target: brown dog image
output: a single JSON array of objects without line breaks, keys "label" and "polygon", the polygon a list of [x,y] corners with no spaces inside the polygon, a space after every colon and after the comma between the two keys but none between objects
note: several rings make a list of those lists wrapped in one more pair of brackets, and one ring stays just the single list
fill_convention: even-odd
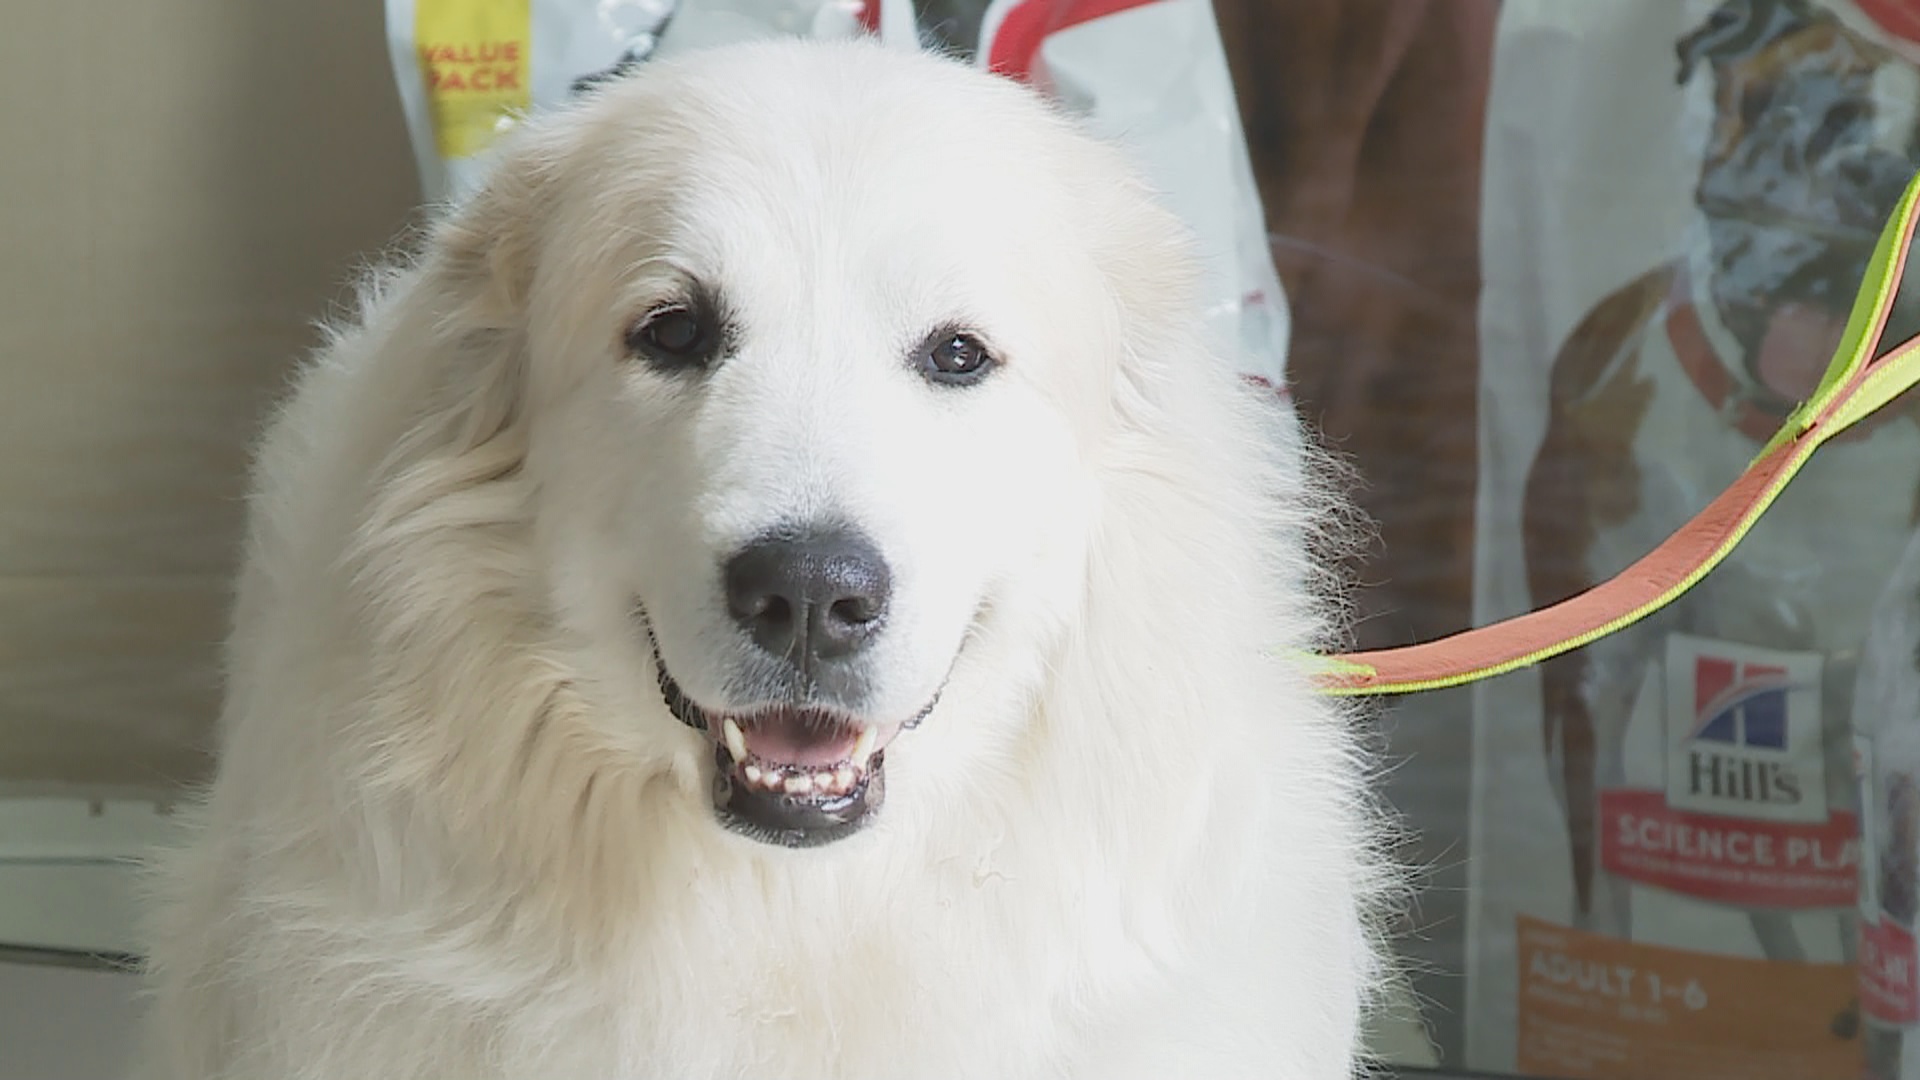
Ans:
[{"label": "brown dog image", "polygon": [[[1816,382],[1835,346],[1879,230],[1920,161],[1920,77],[1908,60],[1845,24],[1832,11],[1804,0],[1729,0],[1677,45],[1679,82],[1711,100],[1711,119],[1695,188],[1696,224],[1677,257],[1638,276],[1595,305],[1561,346],[1552,366],[1548,429],[1529,476],[1523,503],[1525,562],[1532,601],[1544,606],[1591,587],[1645,553],[1731,482]],[[1911,406],[1882,413],[1877,425],[1824,452],[1727,563],[1666,612],[1615,637],[1550,662],[1542,670],[1543,720],[1554,783],[1565,807],[1577,925],[1624,938],[1632,933],[1629,889],[1600,865],[1599,794],[1629,784],[1623,744],[1635,709],[1656,700],[1667,635],[1681,633],[1732,643],[1821,654],[1820,762],[1811,765],[1833,808],[1844,808],[1851,783],[1847,737],[1855,647],[1865,627],[1874,589],[1897,560],[1915,518],[1916,446]],[[1745,907],[1762,956],[1779,962],[1807,959],[1792,910]],[[1834,907],[1844,957],[1853,958],[1853,910]],[[1836,1002],[1835,1035],[1852,1036],[1851,1010]]]}]

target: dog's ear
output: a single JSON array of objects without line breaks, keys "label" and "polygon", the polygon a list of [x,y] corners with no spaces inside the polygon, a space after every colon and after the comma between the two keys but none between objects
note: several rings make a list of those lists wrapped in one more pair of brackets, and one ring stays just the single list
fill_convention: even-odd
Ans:
[{"label": "dog's ear", "polygon": [[499,145],[485,181],[429,229],[411,309],[426,323],[410,331],[408,354],[395,360],[429,372],[410,428],[393,447],[382,467],[390,495],[376,516],[398,520],[441,498],[490,477],[513,473],[524,450],[524,397],[529,363],[526,313],[557,166],[556,140],[540,131],[510,135]]},{"label": "dog's ear", "polygon": [[1801,0],[1726,0],[1712,11],[1705,22],[1678,41],[1675,48],[1679,64],[1676,82],[1687,83],[1700,65],[1752,55],[1787,33],[1803,29],[1820,21],[1823,14]]},{"label": "dog's ear", "polygon": [[[1171,384],[1189,376],[1196,353],[1206,348],[1194,325],[1193,316],[1200,308],[1200,258],[1195,238],[1188,226],[1164,207],[1154,193],[1138,181],[1114,186],[1110,181],[1099,188],[1097,219],[1101,222],[1095,252],[1120,336],[1114,387],[1119,412],[1135,426],[1156,423]],[[1117,160],[1103,175],[1110,177],[1118,170]]]},{"label": "dog's ear", "polygon": [[538,253],[536,243],[551,200],[552,178],[557,171],[554,140],[538,132],[512,132],[493,150],[496,158],[481,186],[463,202],[453,207],[432,231],[430,249],[441,263],[437,269],[450,291],[467,299],[466,320],[470,326],[500,329],[516,324],[525,309]]}]

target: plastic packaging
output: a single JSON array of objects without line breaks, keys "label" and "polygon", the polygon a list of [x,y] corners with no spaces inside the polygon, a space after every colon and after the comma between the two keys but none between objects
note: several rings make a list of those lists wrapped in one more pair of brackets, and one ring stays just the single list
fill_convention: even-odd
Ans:
[{"label": "plastic packaging", "polygon": [[1213,12],[1205,0],[749,0],[387,0],[386,19],[392,61],[427,199],[458,199],[483,175],[492,138],[528,111],[551,107],[649,60],[705,46],[769,37],[845,38],[870,33],[894,48],[932,47],[1031,84],[1086,117],[1094,131],[1118,139],[1197,236],[1204,262],[1208,322],[1248,378],[1282,388],[1289,323],[1284,294],[1268,253],[1263,218]]},{"label": "plastic packaging", "polygon": [[1855,758],[1861,819],[1859,989],[1863,1028],[1864,1080],[1920,1080],[1920,964],[1916,922],[1920,917],[1920,535],[1916,535],[1873,615],[1871,632],[1863,648],[1854,714]]},{"label": "plastic packaging", "polygon": [[[1483,248],[1480,512],[1476,530],[1476,621],[1488,622],[1564,598],[1616,573],[1706,504],[1743,469],[1824,367],[1883,219],[1920,163],[1920,82],[1911,5],[1891,0],[1508,0],[1501,12],[1487,131]],[[1859,811],[1851,727],[1856,668],[1873,604],[1908,543],[1920,490],[1920,437],[1911,406],[1895,403],[1859,432],[1823,449],[1732,557],[1671,609],[1600,643],[1477,691],[1466,1065],[1533,1076],[1630,1080],[1852,1080],[1863,1058],[1857,976]]]}]

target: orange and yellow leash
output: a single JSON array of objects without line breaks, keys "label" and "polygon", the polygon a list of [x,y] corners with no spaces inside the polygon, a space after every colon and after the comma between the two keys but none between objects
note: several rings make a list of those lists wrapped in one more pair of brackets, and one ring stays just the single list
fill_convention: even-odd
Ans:
[{"label": "orange and yellow leash", "polygon": [[1462,685],[1522,669],[1586,645],[1644,619],[1677,599],[1721,563],[1749,532],[1819,446],[1871,415],[1920,381],[1920,336],[1881,351],[1920,217],[1920,175],[1909,184],[1879,238],[1833,360],[1810,398],[1799,406],[1738,479],[1701,512],[1651,552],[1614,577],[1565,601],[1507,620],[1411,646],[1312,658],[1315,682],[1323,692],[1338,696],[1402,694]]}]

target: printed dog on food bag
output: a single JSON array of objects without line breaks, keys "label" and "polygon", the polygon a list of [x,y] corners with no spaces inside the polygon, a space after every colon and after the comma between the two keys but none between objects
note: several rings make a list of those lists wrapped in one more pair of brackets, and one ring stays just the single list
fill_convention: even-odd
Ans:
[{"label": "printed dog on food bag", "polygon": [[1371,910],[1390,884],[1347,719],[1270,647],[1315,648],[1331,630],[1308,543],[1337,505],[1263,397],[1201,340],[1186,235],[1121,161],[1019,85],[942,60],[858,43],[741,45],[648,65],[509,135],[486,185],[436,226],[417,261],[384,277],[304,375],[262,445],[231,653],[221,764],[192,842],[166,863],[153,949],[153,1061],[164,1078],[1088,1078],[1346,1080],[1377,966]]},{"label": "printed dog on food bag", "polygon": [[[1908,61],[1815,4],[1784,0],[1734,0],[1677,45],[1681,79],[1712,103],[1696,192],[1697,224],[1683,255],[1638,277],[1596,304],[1567,339],[1553,363],[1548,430],[1529,477],[1524,504],[1526,559],[1533,602],[1548,604],[1602,581],[1650,549],[1733,480],[1816,383],[1834,347],[1880,228],[1920,160],[1920,75]],[[1820,824],[1848,803],[1852,783],[1847,732],[1854,652],[1872,605],[1871,589],[1895,562],[1913,523],[1919,459],[1910,410],[1891,410],[1861,436],[1827,448],[1730,560],[1673,607],[1646,623],[1543,666],[1546,742],[1567,814],[1577,923],[1616,935],[1631,933],[1627,883],[1601,865],[1608,828],[1599,800],[1606,789],[1664,788],[1671,806],[1720,816]],[[1837,896],[1805,901],[1722,899],[1746,910],[1763,955],[1780,961],[1806,959],[1793,908],[1833,910],[1843,952],[1853,949],[1852,901]],[[1779,739],[1761,739],[1764,665],[1739,659],[1743,645],[1810,653],[1818,689],[1782,713]],[[1623,755],[1640,715],[1660,717],[1666,776],[1630,776]],[[1668,637],[1678,632],[1708,642],[1702,654],[1668,655]],[[1824,849],[1817,858],[1838,883],[1851,871]],[[1715,692],[1728,679],[1750,697]]]}]

